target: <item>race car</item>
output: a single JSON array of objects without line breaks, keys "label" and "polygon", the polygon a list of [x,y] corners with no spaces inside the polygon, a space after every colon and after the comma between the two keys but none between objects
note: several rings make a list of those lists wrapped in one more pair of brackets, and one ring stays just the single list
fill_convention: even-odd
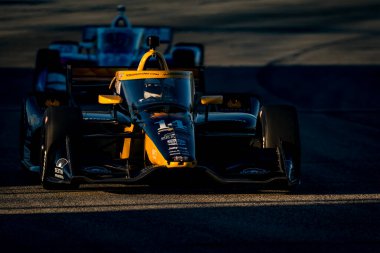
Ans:
[{"label": "race car", "polygon": [[183,42],[172,45],[173,35],[172,27],[148,26],[133,26],[125,14],[125,7],[119,4],[118,9],[119,13],[109,25],[88,25],[83,27],[82,42],[72,41],[53,41],[47,49],[59,51],[61,63],[64,65],[68,64],[104,66],[134,66],[138,64],[140,59],[147,49],[145,42],[147,37],[153,35],[160,37],[161,47],[165,46],[165,57],[169,65],[186,65],[187,67],[202,66],[204,58],[204,48],[202,44],[198,43],[187,43]]},{"label": "race car", "polygon": [[[300,144],[299,129],[296,109],[288,105],[263,105],[259,97],[253,94],[204,94],[202,75],[199,69],[186,70],[174,69],[170,70],[163,54],[156,50],[159,40],[156,36],[148,37],[149,50],[142,56],[137,69],[89,67],[67,67],[67,89],[56,89],[52,93],[44,92],[40,97],[37,93],[31,94],[24,102],[21,120],[21,135],[20,152],[23,165],[31,171],[39,173],[42,186],[46,189],[76,189],[80,184],[95,183],[146,183],[164,180],[173,180],[206,177],[221,183],[256,183],[285,182],[290,188],[300,183]],[[61,86],[54,82],[53,87]]]}]

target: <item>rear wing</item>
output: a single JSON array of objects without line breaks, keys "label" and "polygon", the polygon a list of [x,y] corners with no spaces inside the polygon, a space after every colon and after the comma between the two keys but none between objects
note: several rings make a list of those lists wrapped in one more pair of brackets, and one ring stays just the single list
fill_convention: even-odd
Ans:
[{"label": "rear wing", "polygon": [[[148,36],[159,36],[160,40],[161,47],[163,52],[167,52],[171,49],[173,38],[173,29],[168,26],[133,26],[130,28],[126,28],[125,31],[129,30],[135,35],[133,36],[141,37],[141,41],[140,39],[136,40],[145,42]],[[99,38],[97,37],[105,32],[110,31],[115,28],[108,25],[89,25],[83,27],[82,34],[82,41],[80,42],[80,46],[85,49],[91,50],[91,48],[102,47],[102,46],[97,45]],[[145,51],[145,43],[140,44],[142,45],[133,45],[136,47],[141,47],[141,50]],[[122,28],[116,28],[122,30]]]},{"label": "rear wing", "polygon": [[[143,35],[144,39],[149,36],[157,36],[160,38],[160,42],[164,44],[167,44],[172,42],[173,36],[173,32],[171,27],[165,26],[132,26],[132,30],[135,29],[139,30],[143,28]],[[83,27],[82,37],[82,41],[85,42],[92,42],[96,41],[98,33],[98,31],[97,33],[98,28],[112,28],[108,25],[88,25]]]}]

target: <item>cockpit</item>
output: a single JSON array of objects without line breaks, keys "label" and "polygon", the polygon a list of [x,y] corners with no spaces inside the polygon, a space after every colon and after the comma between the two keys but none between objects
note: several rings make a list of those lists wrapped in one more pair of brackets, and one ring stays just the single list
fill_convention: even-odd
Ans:
[{"label": "cockpit", "polygon": [[183,108],[183,110],[191,110],[193,101],[194,90],[193,79],[191,72],[179,71],[120,71],[117,75],[121,76],[120,80],[120,94],[127,102],[129,108],[133,108],[139,110],[143,110],[152,106],[170,106],[179,108]]}]

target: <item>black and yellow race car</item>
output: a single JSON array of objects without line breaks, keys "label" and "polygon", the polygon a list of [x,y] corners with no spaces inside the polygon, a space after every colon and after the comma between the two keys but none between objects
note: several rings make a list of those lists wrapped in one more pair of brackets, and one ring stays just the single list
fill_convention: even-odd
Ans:
[{"label": "black and yellow race car", "polygon": [[148,37],[150,50],[142,57],[137,69],[88,67],[67,67],[67,85],[57,82],[47,83],[44,92],[34,92],[24,101],[21,120],[21,139],[20,152],[22,163],[28,169],[39,173],[42,186],[47,189],[77,188],[82,183],[138,183],[159,180],[193,179],[200,176],[209,177],[221,183],[266,183],[278,181],[285,182],[289,187],[300,183],[300,143],[297,113],[294,107],[286,105],[263,105],[258,97],[252,94],[205,94],[202,88],[202,74],[200,69],[184,70],[170,70],[163,55],[155,49],[159,42],[157,37]]}]

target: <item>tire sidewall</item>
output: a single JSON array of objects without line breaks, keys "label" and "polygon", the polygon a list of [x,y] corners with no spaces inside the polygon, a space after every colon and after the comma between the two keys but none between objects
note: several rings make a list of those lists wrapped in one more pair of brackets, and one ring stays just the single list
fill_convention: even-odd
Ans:
[{"label": "tire sidewall", "polygon": [[262,144],[263,148],[273,148],[282,150],[281,156],[286,156],[292,160],[295,177],[299,180],[301,175],[301,150],[299,130],[299,125],[297,111],[295,107],[288,105],[269,105],[262,108],[261,116],[262,138]]}]

